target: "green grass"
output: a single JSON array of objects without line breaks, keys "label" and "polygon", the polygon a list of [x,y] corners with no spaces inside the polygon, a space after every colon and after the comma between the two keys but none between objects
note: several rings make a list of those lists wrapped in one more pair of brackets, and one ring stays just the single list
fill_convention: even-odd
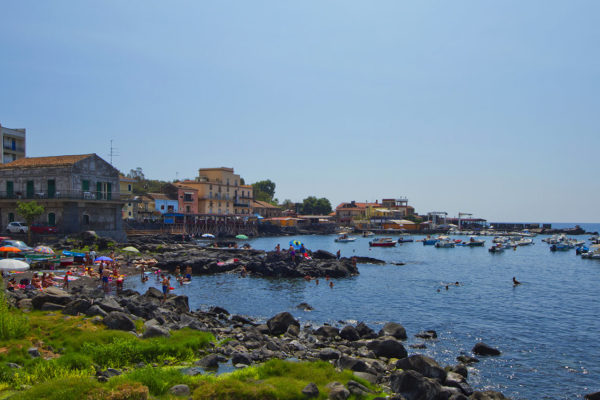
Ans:
[{"label": "green grass", "polygon": [[213,376],[203,376],[193,394],[194,400],[211,399],[275,399],[288,400],[305,398],[301,391],[307,384],[313,382],[319,387],[320,394],[318,398],[325,399],[329,396],[325,387],[330,382],[337,381],[345,384],[351,379],[357,381],[376,392],[378,391],[375,387],[367,382],[356,377],[349,371],[337,372],[331,364],[324,362],[293,362],[278,360],[271,360],[261,365],[250,367],[217,377]]},{"label": "green grass", "polygon": [[12,310],[8,305],[5,298],[4,285],[2,278],[0,278],[0,340],[7,340],[20,338],[24,336],[29,329],[29,322],[27,317],[19,310]]}]

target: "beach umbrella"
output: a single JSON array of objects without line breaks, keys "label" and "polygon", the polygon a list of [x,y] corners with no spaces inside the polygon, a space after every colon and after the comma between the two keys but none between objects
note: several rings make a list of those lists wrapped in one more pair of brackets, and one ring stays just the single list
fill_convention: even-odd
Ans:
[{"label": "beach umbrella", "polygon": [[100,256],[95,259],[95,262],[104,261],[114,261],[110,258],[105,256]]},{"label": "beach umbrella", "polygon": [[243,234],[239,234],[241,235],[238,235],[235,237],[236,239],[247,240],[248,238],[249,237]]},{"label": "beach umbrella", "polygon": [[19,260],[13,259],[4,259],[0,260],[0,270],[9,270],[22,271],[27,270],[31,267],[27,263]]},{"label": "beach umbrella", "polygon": [[38,246],[34,248],[35,253],[36,252],[46,254],[54,254],[54,252],[50,247],[46,246]]},{"label": "beach umbrella", "polygon": [[13,253],[21,252],[21,250],[19,248],[11,246],[3,246],[1,247],[0,248],[0,252],[15,252]]},{"label": "beach umbrella", "polygon": [[292,240],[289,242],[290,246],[292,246],[297,250],[299,250],[303,245],[303,243],[301,241],[297,240]]},{"label": "beach umbrella", "polygon": [[208,233],[204,233],[206,234],[202,234],[201,237],[204,238],[215,238],[215,235]]},{"label": "beach umbrella", "polygon": [[122,251],[137,253],[141,252],[136,248],[132,246],[129,246],[122,249]]}]

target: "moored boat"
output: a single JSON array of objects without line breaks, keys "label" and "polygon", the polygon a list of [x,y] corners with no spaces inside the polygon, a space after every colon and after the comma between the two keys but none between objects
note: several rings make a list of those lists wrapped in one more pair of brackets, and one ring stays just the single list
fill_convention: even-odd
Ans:
[{"label": "moored boat", "polygon": [[411,237],[407,236],[402,236],[398,239],[398,243],[405,243],[412,242],[415,240]]},{"label": "moored boat", "polygon": [[451,240],[447,239],[443,239],[437,241],[434,246],[437,248],[451,248],[455,247],[455,242]]},{"label": "moored boat", "polygon": [[498,253],[503,252],[505,248],[503,244],[499,243],[489,248],[489,252],[492,253]]},{"label": "moored boat", "polygon": [[351,237],[346,234],[342,234],[335,239],[335,242],[339,242],[343,243],[348,242],[352,242],[356,240],[356,238],[355,237]]},{"label": "moored boat", "polygon": [[391,238],[381,238],[373,239],[375,240],[369,242],[370,247],[393,247],[395,246],[397,242]]}]

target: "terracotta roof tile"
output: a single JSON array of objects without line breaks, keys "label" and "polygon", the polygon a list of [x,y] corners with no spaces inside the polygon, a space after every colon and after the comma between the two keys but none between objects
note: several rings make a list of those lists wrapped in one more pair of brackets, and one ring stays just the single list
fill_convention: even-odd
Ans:
[{"label": "terracotta roof tile", "polygon": [[85,154],[83,155],[69,155],[59,156],[37,157],[28,157],[16,160],[9,163],[0,165],[0,169],[19,168],[32,168],[41,167],[64,166],[72,165],[79,161],[95,155],[96,154]]}]

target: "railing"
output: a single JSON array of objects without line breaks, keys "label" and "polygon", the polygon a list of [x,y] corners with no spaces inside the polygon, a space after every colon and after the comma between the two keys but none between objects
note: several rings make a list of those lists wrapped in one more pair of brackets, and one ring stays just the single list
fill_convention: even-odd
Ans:
[{"label": "railing", "polygon": [[75,191],[68,191],[58,190],[53,192],[45,191],[23,192],[19,191],[7,192],[0,192],[0,199],[18,199],[16,200],[25,199],[54,199],[77,200],[96,200],[101,201],[120,200],[120,193],[112,193],[88,191],[83,191],[79,190]]},{"label": "railing", "polygon": [[13,149],[13,146],[9,144],[4,144],[3,146],[4,150],[6,150],[23,153],[25,152],[25,148],[20,146],[15,146]]},{"label": "railing", "polygon": [[234,202],[234,207],[250,207],[250,204],[248,203],[240,203]]}]

